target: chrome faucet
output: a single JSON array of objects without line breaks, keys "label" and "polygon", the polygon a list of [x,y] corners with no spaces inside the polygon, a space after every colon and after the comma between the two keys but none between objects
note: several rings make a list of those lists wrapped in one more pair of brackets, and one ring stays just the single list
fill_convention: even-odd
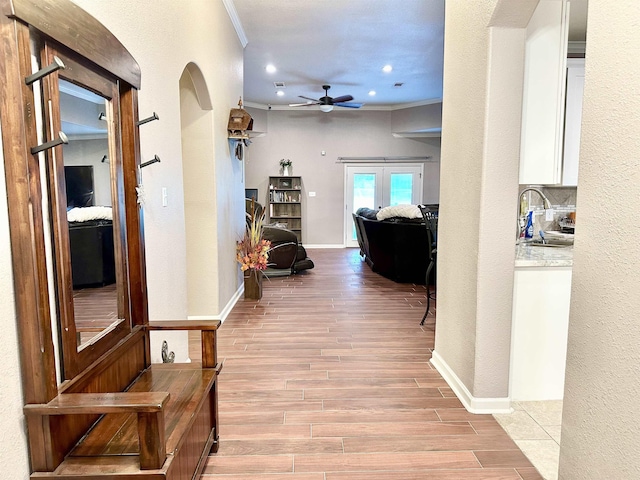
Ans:
[{"label": "chrome faucet", "polygon": [[[551,204],[549,200],[541,190],[537,188],[533,187],[527,187],[520,192],[519,197],[519,201],[520,201],[523,195],[528,191],[532,191],[538,193],[539,196],[543,199],[544,207],[545,209],[549,209],[551,208]],[[522,215],[525,212],[521,212]]]},{"label": "chrome faucet", "polygon": [[519,206],[518,227],[518,239],[519,239],[526,224],[526,213],[522,207],[522,199],[525,193],[532,191],[538,194],[542,198],[544,207],[546,209],[551,209],[551,203],[545,195],[540,189],[533,187],[527,187],[521,191],[518,197]]}]

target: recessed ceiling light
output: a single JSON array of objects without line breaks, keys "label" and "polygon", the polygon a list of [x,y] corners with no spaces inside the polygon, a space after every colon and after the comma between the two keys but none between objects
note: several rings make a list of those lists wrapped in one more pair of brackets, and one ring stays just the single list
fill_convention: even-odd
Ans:
[{"label": "recessed ceiling light", "polygon": [[376,95],[376,91],[375,90],[371,90],[367,93],[371,96],[375,96]]},{"label": "recessed ceiling light", "polygon": [[383,72],[388,73],[392,71],[393,69],[394,68],[390,65],[385,65],[382,69]]},{"label": "recessed ceiling light", "polygon": [[285,95],[284,91],[280,90],[277,91],[277,96],[283,96]]},{"label": "recessed ceiling light", "polygon": [[277,71],[276,67],[272,64],[268,64],[265,68],[268,73],[275,73]]}]

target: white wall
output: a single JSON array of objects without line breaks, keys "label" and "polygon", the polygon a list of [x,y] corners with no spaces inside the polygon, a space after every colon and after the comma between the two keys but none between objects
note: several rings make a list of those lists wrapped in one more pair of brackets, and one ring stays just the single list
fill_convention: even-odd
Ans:
[{"label": "white wall", "polygon": [[524,48],[524,26],[537,0],[517,4],[498,1],[480,2],[449,0],[446,5],[441,188],[438,259],[438,326],[436,333],[434,364],[448,379],[469,409],[480,412],[509,408],[508,388],[514,257],[514,228],[513,203],[518,191],[519,132],[521,109]]},{"label": "white wall", "polygon": [[8,218],[2,140],[0,136],[0,323],[3,342],[2,365],[3,373],[0,377],[0,443],[5,447],[0,450],[0,464],[5,473],[5,477],[18,480],[29,478],[29,464],[25,422],[23,414],[23,401],[19,353],[19,339],[17,334],[14,301],[14,294]]},{"label": "white wall", "polygon": [[559,477],[566,480],[625,479],[640,479],[640,439],[638,432],[640,385],[640,293],[639,205],[640,191],[640,97],[637,92],[640,81],[640,66],[637,60],[640,42],[637,24],[640,17],[640,3],[635,0],[608,1],[589,0],[585,87],[584,91],[574,260]]},{"label": "white wall", "polygon": [[[344,165],[336,162],[338,157],[387,156],[431,156],[433,160],[425,163],[423,196],[426,203],[439,203],[439,176],[440,138],[405,139],[391,136],[391,111],[342,111],[337,108],[331,112],[295,110],[273,110],[268,112],[268,132],[265,136],[254,139],[252,144],[246,149],[246,188],[258,188],[260,202],[265,204],[268,190],[268,176],[279,175],[279,159],[287,158],[293,161],[293,175],[303,176],[303,186],[306,196],[303,200],[303,242],[315,245],[319,244],[340,245],[344,243]],[[310,191],[316,192],[316,197],[307,197]]]}]

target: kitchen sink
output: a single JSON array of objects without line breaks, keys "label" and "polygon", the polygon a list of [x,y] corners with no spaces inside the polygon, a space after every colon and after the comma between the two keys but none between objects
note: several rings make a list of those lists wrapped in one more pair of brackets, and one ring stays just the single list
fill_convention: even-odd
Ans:
[{"label": "kitchen sink", "polygon": [[533,247],[555,248],[559,248],[572,246],[572,244],[565,242],[562,243],[558,242],[554,242],[552,241],[545,243],[535,241],[533,242],[529,242],[521,244],[523,245],[527,245]]},{"label": "kitchen sink", "polygon": [[564,247],[572,246],[571,245],[564,243],[566,244],[562,244],[546,243],[545,244],[539,243],[531,243],[530,245],[533,247],[549,247],[553,248]]}]

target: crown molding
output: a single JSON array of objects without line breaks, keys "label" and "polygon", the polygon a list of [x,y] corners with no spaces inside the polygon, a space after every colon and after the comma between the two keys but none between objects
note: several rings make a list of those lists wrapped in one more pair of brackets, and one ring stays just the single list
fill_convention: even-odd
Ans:
[{"label": "crown molding", "polygon": [[233,0],[222,0],[225,7],[239,39],[244,50],[248,43],[248,39],[236,10],[235,5]]}]

